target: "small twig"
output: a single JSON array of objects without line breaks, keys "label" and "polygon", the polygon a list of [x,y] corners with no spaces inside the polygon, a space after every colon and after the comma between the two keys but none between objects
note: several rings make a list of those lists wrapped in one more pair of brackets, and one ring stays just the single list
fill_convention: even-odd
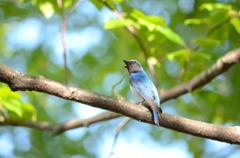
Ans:
[{"label": "small twig", "polygon": [[80,3],[81,0],[78,0],[70,9],[68,12],[65,13],[67,14],[63,14],[66,16],[72,13],[77,7]]},{"label": "small twig", "polygon": [[58,135],[68,130],[81,127],[87,127],[93,124],[95,124],[99,122],[105,121],[118,117],[122,116],[121,115],[113,112],[105,112],[101,114],[99,114],[90,118],[85,119],[81,120],[77,119],[73,119],[63,124],[54,124],[46,122],[37,122],[20,120],[6,119],[7,118],[1,119],[2,116],[0,114],[0,125],[5,126],[10,126],[10,125],[14,126],[18,126],[31,128],[42,131],[49,131],[54,136]]},{"label": "small twig", "polygon": [[125,73],[122,78],[121,78],[119,82],[118,82],[112,86],[112,90],[111,90],[114,96],[121,97],[122,97],[119,93],[115,91],[115,88],[119,85],[120,85],[122,81],[123,81],[126,76],[127,73]]},{"label": "small twig", "polygon": [[124,117],[126,118],[118,124],[120,125],[117,126],[115,130],[115,134],[112,146],[110,151],[109,158],[114,154],[113,151],[115,146],[117,142],[117,140],[121,130],[129,123],[132,119],[128,117]]},{"label": "small twig", "polygon": [[108,111],[97,115],[87,119],[81,120],[77,119],[73,119],[57,127],[53,130],[52,131],[52,135],[56,136],[66,131],[67,130],[73,129],[81,127],[87,127],[93,124],[95,124],[99,122],[106,121],[115,118],[119,117],[122,115],[112,112]]},{"label": "small twig", "polygon": [[68,72],[67,59],[67,55],[66,44],[65,40],[66,26],[66,16],[64,15],[62,15],[62,38],[61,36],[63,51],[64,66],[65,78],[65,83],[68,84]]},{"label": "small twig", "polygon": [[185,45],[185,50],[186,48],[189,52],[189,54],[186,59],[184,63],[183,67],[180,72],[178,76],[178,83],[181,83],[182,78],[187,69],[187,67],[189,63],[192,56],[192,52],[193,53],[191,49],[187,43]]},{"label": "small twig", "polygon": [[68,84],[68,70],[67,57],[66,42],[65,43],[66,39],[65,37],[66,31],[66,19],[68,15],[74,11],[79,4],[80,2],[80,0],[79,0],[72,6],[68,12],[64,13],[64,9],[62,4],[62,0],[57,0],[57,3],[59,8],[62,15],[61,32],[61,38],[63,50],[64,67],[64,73],[65,79],[65,83]]},{"label": "small twig", "polygon": [[65,40],[66,26],[66,16],[64,14],[64,10],[62,2],[62,0],[57,0],[57,3],[60,10],[62,16],[61,27],[61,39],[63,51],[64,68],[64,76],[65,84],[68,84],[68,76],[67,55],[66,44]]},{"label": "small twig", "polygon": [[231,19],[232,18],[228,18],[226,19],[220,23],[209,30],[205,37],[207,38],[208,37],[214,33],[215,32],[226,24],[228,24]]},{"label": "small twig", "polygon": [[58,126],[55,124],[51,124],[47,122],[37,122],[29,121],[19,120],[7,119],[3,120],[5,121],[0,121],[0,125],[5,126],[3,125],[8,126],[17,126],[26,127],[42,131],[51,131]]},{"label": "small twig", "polygon": [[181,83],[182,78],[186,71],[192,55],[192,52],[190,52],[190,53],[187,57],[184,63],[184,66],[182,68],[178,77],[178,83]]},{"label": "small twig", "polygon": [[57,3],[61,13],[63,12],[63,6],[62,8],[63,4],[62,6],[62,0],[57,0]]},{"label": "small twig", "polygon": [[[206,33],[205,38],[209,37],[210,36],[216,31],[222,27],[226,24],[228,24],[228,23],[231,18],[227,18],[227,19],[223,21],[209,30],[207,34]],[[194,49],[193,47],[193,52],[197,51],[200,47],[200,45],[197,45]]]}]

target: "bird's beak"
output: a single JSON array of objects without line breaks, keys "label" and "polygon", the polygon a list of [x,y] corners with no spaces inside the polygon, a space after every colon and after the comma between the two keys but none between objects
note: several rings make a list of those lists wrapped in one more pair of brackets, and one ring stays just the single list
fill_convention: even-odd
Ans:
[{"label": "bird's beak", "polygon": [[123,67],[128,68],[128,62],[129,61],[123,60],[126,65],[126,66]]}]

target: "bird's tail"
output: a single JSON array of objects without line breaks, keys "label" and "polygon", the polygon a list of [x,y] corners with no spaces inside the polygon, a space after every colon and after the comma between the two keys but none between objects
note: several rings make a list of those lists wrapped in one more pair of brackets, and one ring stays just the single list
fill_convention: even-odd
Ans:
[{"label": "bird's tail", "polygon": [[159,120],[158,113],[153,109],[152,108],[153,115],[154,123],[159,126]]}]

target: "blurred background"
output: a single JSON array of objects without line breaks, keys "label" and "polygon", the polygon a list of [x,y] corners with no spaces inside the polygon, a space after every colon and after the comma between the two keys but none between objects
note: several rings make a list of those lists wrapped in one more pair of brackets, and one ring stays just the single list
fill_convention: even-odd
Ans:
[{"label": "blurred background", "polygon": [[[62,39],[62,13],[66,15],[66,25],[65,38],[67,54],[68,84],[74,86],[114,97],[111,87],[125,77],[123,81],[114,90],[127,100],[138,101],[130,91],[126,69],[122,60],[135,59],[141,62],[147,73],[151,76],[146,60],[150,60],[153,64],[157,75],[156,77],[161,89],[168,89],[175,86],[179,83],[187,81],[216,62],[218,58],[222,56],[227,52],[239,47],[240,27],[239,0],[212,0],[208,1],[202,0],[152,0],[148,1],[140,0],[111,0],[107,1],[93,0],[81,0],[75,9],[69,12],[78,1],[74,0],[64,1],[62,9],[59,8],[59,4],[54,0],[0,0],[0,63],[19,71],[30,75],[43,76],[65,84],[65,76]],[[68,131],[53,138],[50,133],[22,127],[0,126],[0,157],[24,157],[31,158],[40,157],[105,158],[110,154],[115,133],[115,129],[124,118],[123,117],[95,124],[87,128],[80,128]],[[217,158],[221,157],[236,158],[240,156],[240,148],[237,146],[192,136],[163,128],[159,128],[132,119],[122,130],[113,151],[112,158],[133,157],[143,158],[148,157],[154,158],[161,157],[195,158],[206,157]],[[190,93],[163,103],[162,108],[164,112],[179,116],[225,126],[232,126],[239,125],[240,117],[239,112],[240,108],[239,104],[240,84],[239,80],[240,66],[236,65],[227,72],[214,79],[211,83]],[[2,116],[13,119],[22,120],[43,121],[53,123],[63,123],[74,118],[85,119],[104,112],[104,110],[91,107],[87,105],[65,100],[46,94],[35,92],[16,92],[12,94],[5,84],[0,83],[0,111]],[[138,31],[138,35],[147,51],[147,55],[143,53],[140,45],[125,27],[130,24]],[[123,14],[124,18],[120,21],[112,10],[117,10]],[[15,100],[12,105],[9,100]]]}]

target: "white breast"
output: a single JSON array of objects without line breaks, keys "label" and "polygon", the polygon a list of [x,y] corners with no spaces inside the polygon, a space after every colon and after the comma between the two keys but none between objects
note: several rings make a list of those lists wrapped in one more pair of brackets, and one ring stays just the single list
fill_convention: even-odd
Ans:
[{"label": "white breast", "polygon": [[130,88],[132,92],[138,99],[143,100],[143,99],[135,90],[131,85],[130,83]]}]

